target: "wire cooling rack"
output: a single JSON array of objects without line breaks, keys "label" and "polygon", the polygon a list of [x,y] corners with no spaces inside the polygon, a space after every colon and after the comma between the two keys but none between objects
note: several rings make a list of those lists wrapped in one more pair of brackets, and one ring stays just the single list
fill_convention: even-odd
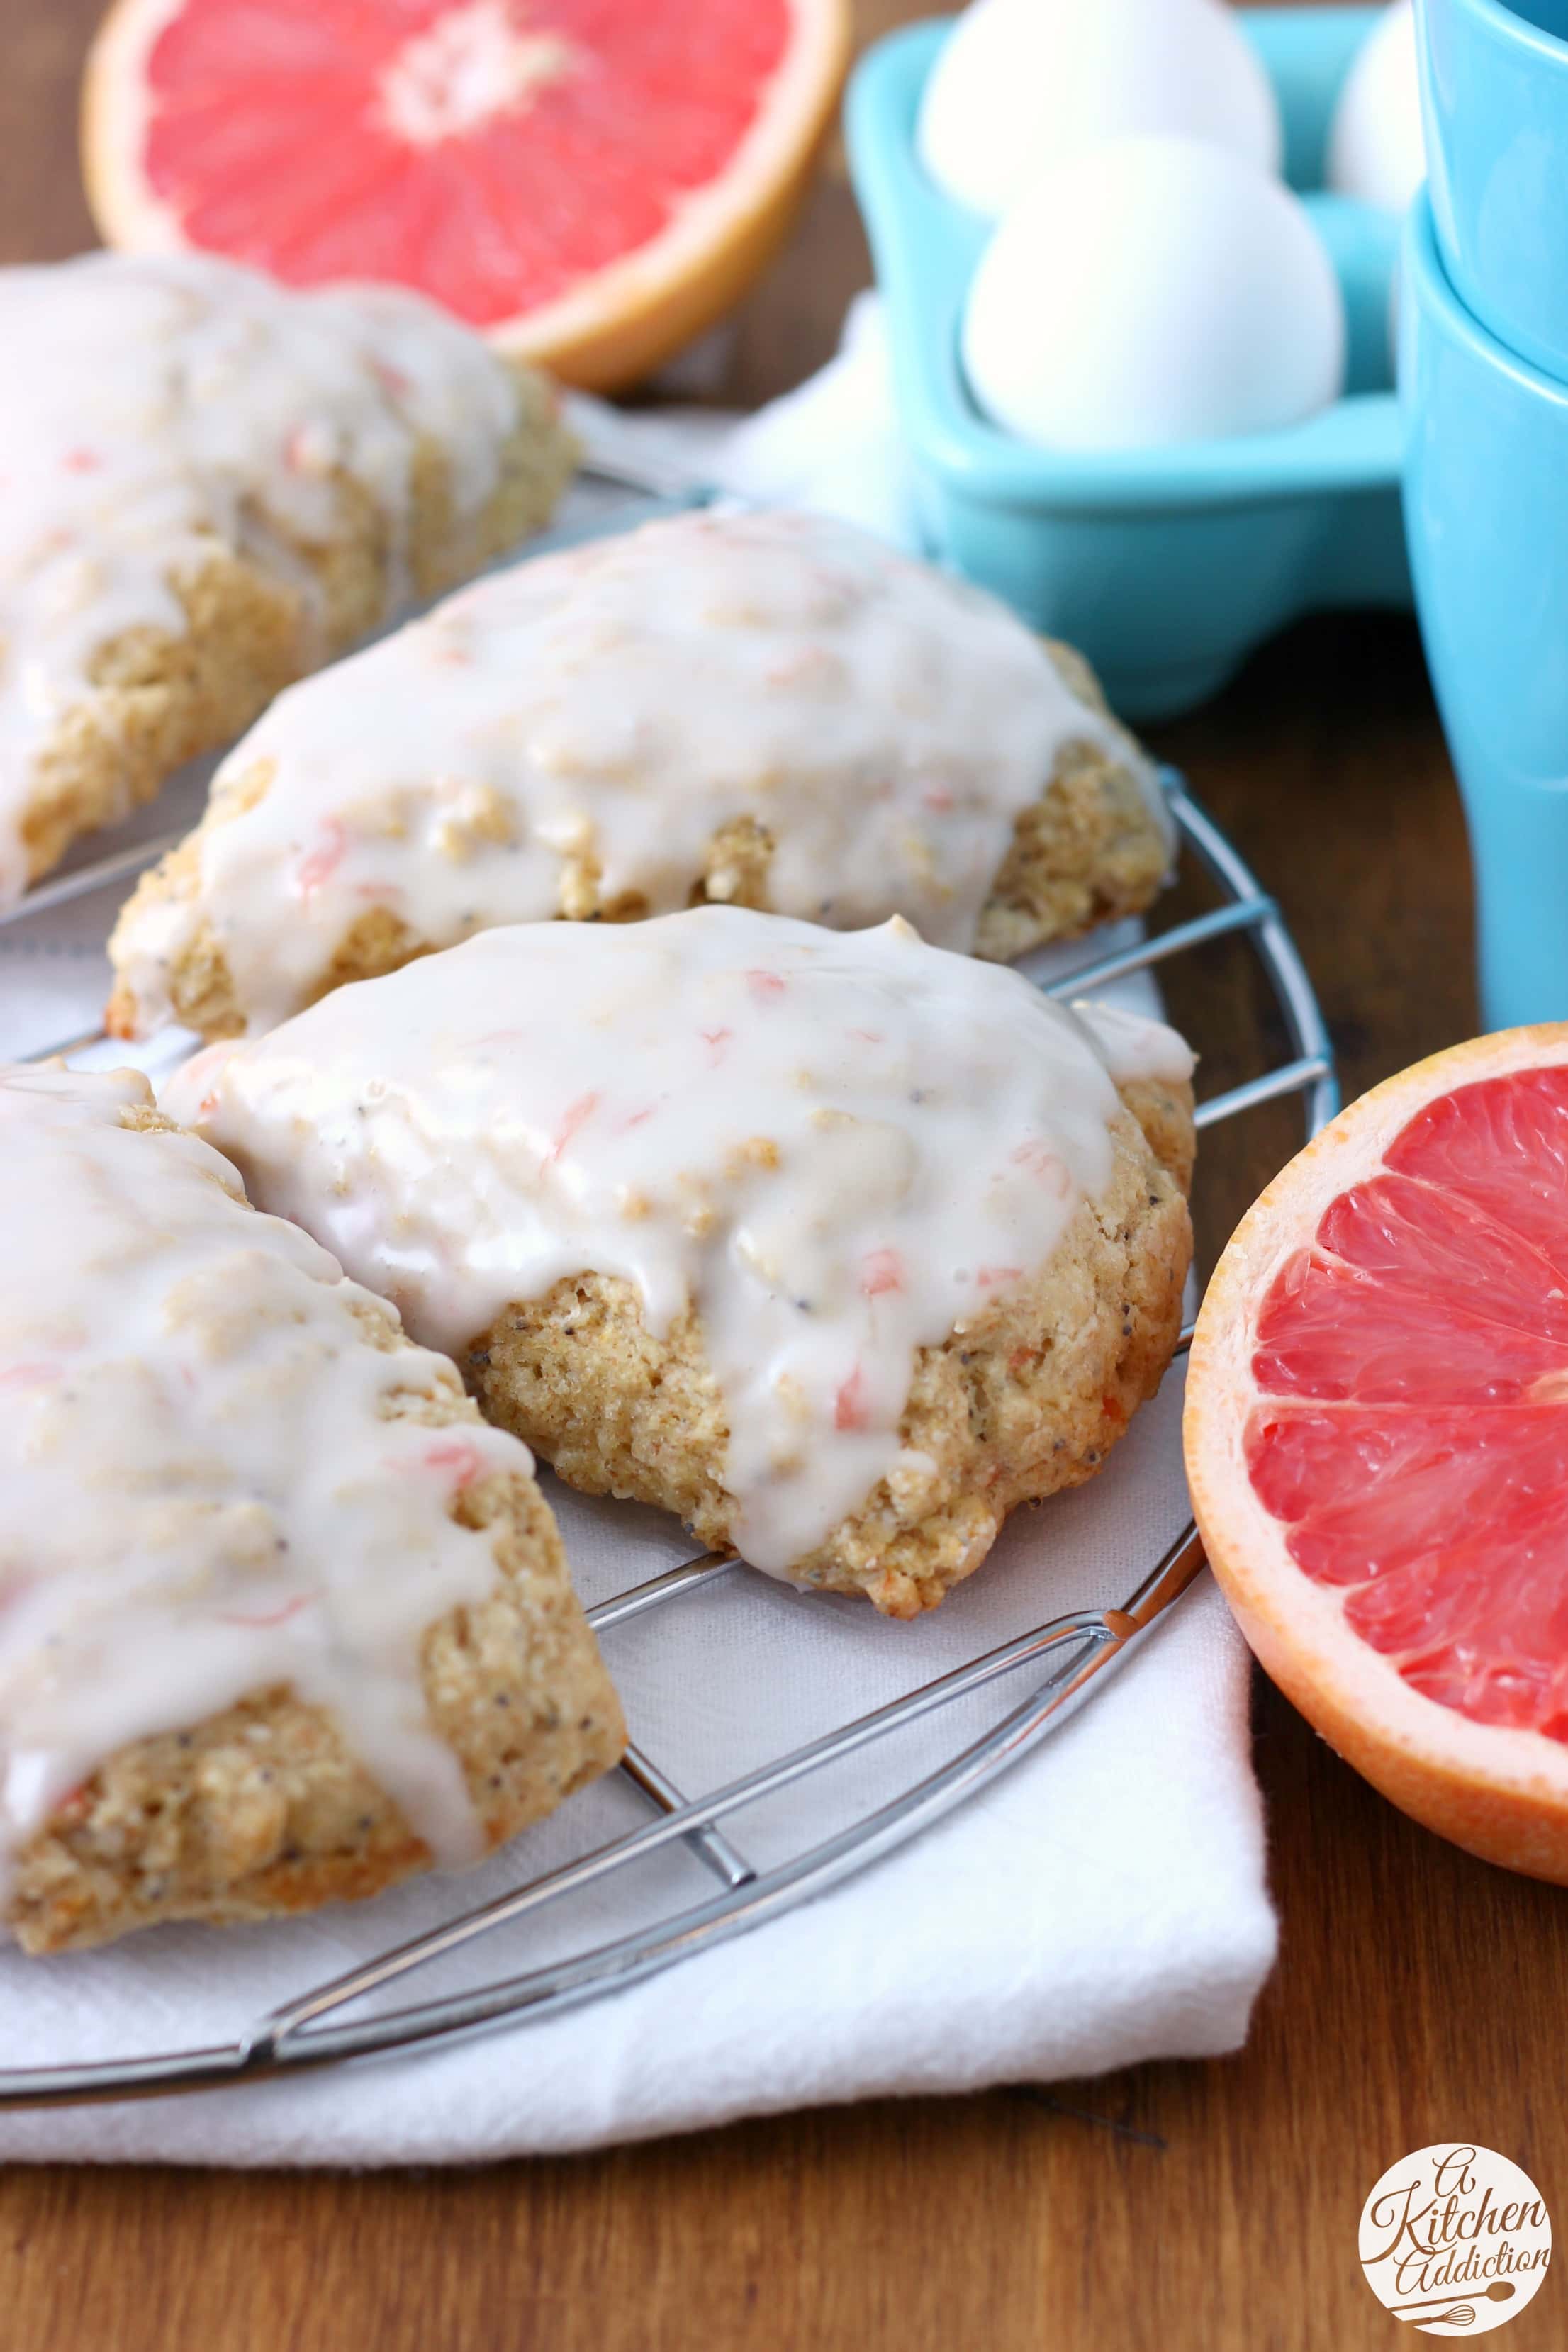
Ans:
[{"label": "wire cooling rack", "polygon": [[[0,2109],[109,2101],[202,2089],[421,2047],[510,2022],[542,2019],[610,1993],[764,1921],[846,1879],[941,1819],[1026,1756],[1094,1695],[1108,1674],[1155,1633],[1205,1563],[1190,1521],[1154,1564],[1136,1574],[1121,1607],[1085,1609],[1054,1618],[916,1688],[692,1798],[684,1794],[652,1757],[632,1747],[619,1767],[649,1816],[635,1828],[283,2003],[230,2042],[136,2057],[0,2070]],[[1205,1131],[1273,1098],[1301,1096],[1309,1137],[1334,1115],[1339,1100],[1331,1044],[1313,990],[1276,904],[1174,771],[1161,780],[1183,845],[1218,890],[1211,910],[1079,967],[1046,986],[1054,998],[1081,997],[1235,932],[1249,942],[1269,983],[1291,1052],[1282,1064],[1199,1105],[1196,1126]],[[932,1724],[975,1694],[1012,1677],[1027,1678],[1027,1694],[980,1737],[831,1833],[755,1866],[732,1839],[749,1809],[912,1727]],[[660,1904],[636,1931],[575,1944],[563,1954],[481,1983],[364,2012],[366,2004],[496,1933],[620,1879],[654,1856],[681,1846],[708,1870],[714,1890],[697,1903]],[[743,1563],[707,1553],[618,1593],[586,1612],[596,1631],[680,1608],[684,1598],[744,1574]],[[161,839],[114,852],[32,892],[1,923],[32,917],[136,874],[169,845]],[[558,538],[626,526],[658,509],[704,502],[705,493],[617,463],[591,469],[597,484],[643,494],[635,515],[622,509]],[[97,1030],[39,1049],[26,1059],[77,1053],[104,1042]]]}]

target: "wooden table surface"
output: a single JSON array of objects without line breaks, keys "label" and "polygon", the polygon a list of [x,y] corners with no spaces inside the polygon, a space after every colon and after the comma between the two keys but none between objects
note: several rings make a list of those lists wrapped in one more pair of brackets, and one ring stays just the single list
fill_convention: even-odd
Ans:
[{"label": "wooden table surface", "polygon": [[[1360,2278],[1354,2234],[1363,2198],[1388,2163],[1433,2139],[1462,2134],[1521,2162],[1568,2225],[1568,2107],[1562,2092],[1564,1896],[1470,1860],[1406,1822],[1345,1769],[1274,1693],[1259,1686],[1256,1721],[1283,1947],[1245,2053],[1219,2063],[1152,2064],[1092,2082],[809,2113],[605,2155],[457,2172],[346,2177],[18,2168],[0,2178],[0,2346],[7,2352],[707,2352],[707,2347],[899,2347],[899,2351],[1355,2352],[1395,2340]],[[1264,650],[1219,703],[1152,736],[1183,766],[1285,907],[1331,1019],[1349,1093],[1473,1029],[1469,890],[1460,814],[1411,624],[1354,615],[1309,624]],[[91,241],[73,152],[74,83],[99,0],[5,0],[0,20],[0,260],[58,257]],[[832,155],[794,246],[742,316],[726,397],[762,398],[817,363],[867,261],[840,164]],[[1173,991],[1174,1011],[1210,1040],[1209,1083],[1247,1074],[1261,987],[1240,950],[1219,950]],[[1289,1115],[1260,1112],[1205,1175],[1202,1238],[1209,1255],[1296,1141]],[[1550,2284],[1508,2340],[1522,2352],[1568,2341],[1561,2292]],[[864,33],[922,11],[895,0],[861,0]]]}]

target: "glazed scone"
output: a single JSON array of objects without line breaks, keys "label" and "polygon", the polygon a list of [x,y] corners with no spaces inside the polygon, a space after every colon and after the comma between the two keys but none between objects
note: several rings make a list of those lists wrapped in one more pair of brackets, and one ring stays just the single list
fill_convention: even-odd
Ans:
[{"label": "glazed scone", "polygon": [[999,960],[1149,904],[1169,866],[1173,836],[1152,772],[1075,656],[1047,646],[993,598],[827,518],[776,512],[688,514],[512,568],[449,600],[431,616],[284,697],[223,764],[202,825],[138,887],[114,933],[113,1033],[146,1034],[172,1017],[213,1037],[263,1032],[345,981],[379,974],[494,925],[560,918],[624,921],[718,900],[854,929],[902,913],[935,943]]},{"label": "glazed scone", "polygon": [[457,1357],[486,1416],[526,1436],[572,1485],[662,1505],[712,1545],[798,1583],[863,1593],[893,1616],[930,1608],[984,1559],[1008,1509],[1091,1476],[1163,1373],[1177,1335],[1191,1235],[1183,1188],[1193,1141],[1190,1053],[1170,1029],[1121,1013],[1057,1008],[1017,973],[926,946],[903,920],[849,935],[736,908],[704,908],[631,927],[534,925],[493,931],[379,980],[342,989],[263,1039],[206,1048],[175,1079],[170,1101],[235,1159],[257,1199],[317,1234],[367,1285],[397,1303],[411,1332]]},{"label": "glazed scone", "polygon": [[574,456],[544,379],[507,364],[483,340],[419,297],[383,285],[300,294],[216,257],[91,255],[59,265],[0,269],[0,340],[8,356],[0,398],[0,897],[11,901],[84,831],[111,822],[151,796],[179,763],[240,733],[282,687],[345,649],[403,606],[465,579],[548,518]]},{"label": "glazed scone", "polygon": [[524,1446],[480,1420],[450,1364],[408,1342],[393,1316],[302,1233],[248,1208],[233,1168],[159,1115],[139,1074],[84,1076],[58,1066],[0,1070],[0,1202],[6,1235],[0,1307],[0,1922],[29,1952],[58,1952],[167,1919],[251,1920],[370,1894],[425,1866],[468,1864],[617,1760],[625,1728]]}]

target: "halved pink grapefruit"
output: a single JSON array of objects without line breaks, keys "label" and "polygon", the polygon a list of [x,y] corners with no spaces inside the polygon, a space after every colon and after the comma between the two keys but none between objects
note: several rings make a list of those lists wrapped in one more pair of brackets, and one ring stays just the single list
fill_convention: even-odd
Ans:
[{"label": "halved pink grapefruit", "polygon": [[1191,1356],[1184,1442],[1194,1510],[1215,1571],[1266,1670],[1332,1745],[1398,1806],[1468,1851],[1529,1874],[1568,1884],[1568,1024],[1501,1033],[1447,1051],[1386,1082],[1334,1120],[1271,1184],[1235,1234],[1206,1294]]},{"label": "halved pink grapefruit", "polygon": [[611,390],[645,373],[739,299],[785,235],[839,88],[848,50],[848,0],[115,0],[90,54],[83,95],[83,162],[90,203],[106,241],[132,250],[212,249],[302,285],[345,278],[395,278],[417,287],[518,353],[583,386]]}]

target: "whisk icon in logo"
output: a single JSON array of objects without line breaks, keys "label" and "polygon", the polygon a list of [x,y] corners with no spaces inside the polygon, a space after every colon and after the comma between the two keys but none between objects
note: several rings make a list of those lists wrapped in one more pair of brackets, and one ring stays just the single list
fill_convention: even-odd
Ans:
[{"label": "whisk icon in logo", "polygon": [[1390,2315],[1425,2333],[1447,2336],[1480,2334],[1507,2324],[1531,2301],[1545,2280],[1552,2247],[1548,2209],[1533,2181],[1521,2168],[1496,2151],[1468,2143],[1438,2143],[1415,2151],[1386,2169],[1365,2201],[1361,2217],[1360,2252],[1368,2284]]}]

